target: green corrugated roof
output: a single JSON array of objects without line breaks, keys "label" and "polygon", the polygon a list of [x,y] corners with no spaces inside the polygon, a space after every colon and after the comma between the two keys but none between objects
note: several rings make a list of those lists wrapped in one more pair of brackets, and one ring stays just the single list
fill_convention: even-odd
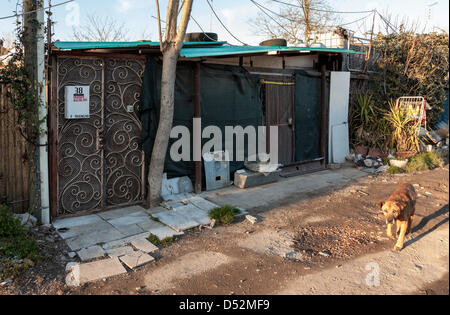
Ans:
[{"label": "green corrugated roof", "polygon": [[[273,52],[302,52],[306,53],[311,52],[340,53],[346,53],[365,54],[351,50],[332,48],[293,47],[277,46],[235,46],[223,45],[227,43],[222,41],[223,42],[185,42],[180,54],[181,57],[190,58],[219,56],[238,55],[253,54]],[[59,49],[64,50],[112,49],[117,48],[158,48],[160,44],[157,42],[68,42],[58,41],[53,44]]]},{"label": "green corrugated roof", "polygon": [[311,52],[344,53],[353,53],[360,54],[352,50],[339,49],[335,48],[323,48],[301,47],[270,46],[222,46],[220,47],[196,48],[183,48],[180,53],[180,56],[188,58],[202,57],[215,56],[238,55],[245,54],[266,53],[271,52],[302,52],[306,53]]}]

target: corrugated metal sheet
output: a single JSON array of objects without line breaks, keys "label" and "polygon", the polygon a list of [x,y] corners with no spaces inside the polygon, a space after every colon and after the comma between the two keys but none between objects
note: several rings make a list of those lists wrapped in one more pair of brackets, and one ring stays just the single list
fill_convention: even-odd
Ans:
[{"label": "corrugated metal sheet", "polygon": [[352,50],[339,49],[335,48],[323,48],[301,47],[294,47],[272,46],[223,46],[219,47],[197,48],[183,48],[181,51],[180,56],[188,58],[204,57],[215,56],[238,55],[250,54],[265,53],[274,52],[274,54],[281,52],[302,52],[306,53],[313,52],[338,53],[359,53]]},{"label": "corrugated metal sheet", "polygon": [[[301,47],[266,46],[233,46],[225,45],[227,42],[186,42],[180,53],[180,57],[190,58],[223,56],[236,55],[257,54],[273,52],[274,54],[290,52],[300,52],[307,53],[311,52],[334,53],[345,53],[362,54],[353,50],[349,50],[334,48],[323,48]],[[137,48],[159,48],[159,42],[66,42],[58,41],[53,44],[60,50],[75,50],[98,49]]]},{"label": "corrugated metal sheet", "polygon": [[[55,47],[61,50],[75,50],[98,49],[103,49],[126,48],[138,48],[143,47],[152,48],[156,48],[160,46],[160,42],[93,42],[71,41],[57,41],[53,43]],[[185,47],[200,46],[220,46],[226,44],[225,41],[219,42],[185,42],[184,45]]]}]

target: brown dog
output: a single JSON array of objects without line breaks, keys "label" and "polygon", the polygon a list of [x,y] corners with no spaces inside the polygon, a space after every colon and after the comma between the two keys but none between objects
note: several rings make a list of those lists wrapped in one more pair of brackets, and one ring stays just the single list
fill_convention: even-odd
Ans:
[{"label": "brown dog", "polygon": [[396,230],[398,238],[397,242],[393,250],[399,251],[402,250],[405,235],[411,231],[412,222],[415,213],[416,195],[414,187],[410,184],[402,184],[397,189],[386,201],[379,202],[377,205],[382,211],[386,219],[387,227],[387,235],[390,239],[394,237],[392,231],[394,222],[396,219]]}]

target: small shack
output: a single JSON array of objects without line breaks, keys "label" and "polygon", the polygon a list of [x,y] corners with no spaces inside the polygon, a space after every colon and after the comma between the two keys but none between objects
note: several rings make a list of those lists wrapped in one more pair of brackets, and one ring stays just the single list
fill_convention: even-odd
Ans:
[{"label": "small shack", "polygon": [[[143,203],[146,193],[146,172],[158,124],[160,100],[161,68],[160,42],[55,42],[51,50],[49,94],[49,152],[51,211],[52,217],[84,214]],[[271,46],[233,46],[223,42],[186,42],[181,51],[176,76],[174,126],[181,125],[192,131],[194,117],[202,118],[202,127],[212,125],[222,128],[226,126],[278,126],[279,144],[279,162],[284,165],[281,176],[292,176],[323,169],[328,161],[333,161],[333,138],[345,140],[348,104],[350,74],[341,72],[343,55],[356,52],[338,48]],[[189,176],[200,190],[205,184],[202,162],[172,161],[168,155],[165,167],[168,177]],[[73,99],[89,101],[87,114],[67,115],[68,92]],[[243,167],[243,162],[231,162],[230,173]],[[74,86],[88,87],[87,91],[69,91]],[[343,129],[336,129],[333,120]]]}]

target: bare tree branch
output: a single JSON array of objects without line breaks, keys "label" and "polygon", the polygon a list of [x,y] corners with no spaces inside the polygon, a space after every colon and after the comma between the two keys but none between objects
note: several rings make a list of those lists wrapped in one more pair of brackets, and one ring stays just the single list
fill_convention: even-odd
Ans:
[{"label": "bare tree branch", "polygon": [[91,41],[108,42],[124,41],[128,40],[128,31],[123,23],[118,23],[113,19],[109,17],[103,18],[99,17],[95,15],[87,15],[86,21],[84,25],[73,29],[73,37],[78,41]]}]

